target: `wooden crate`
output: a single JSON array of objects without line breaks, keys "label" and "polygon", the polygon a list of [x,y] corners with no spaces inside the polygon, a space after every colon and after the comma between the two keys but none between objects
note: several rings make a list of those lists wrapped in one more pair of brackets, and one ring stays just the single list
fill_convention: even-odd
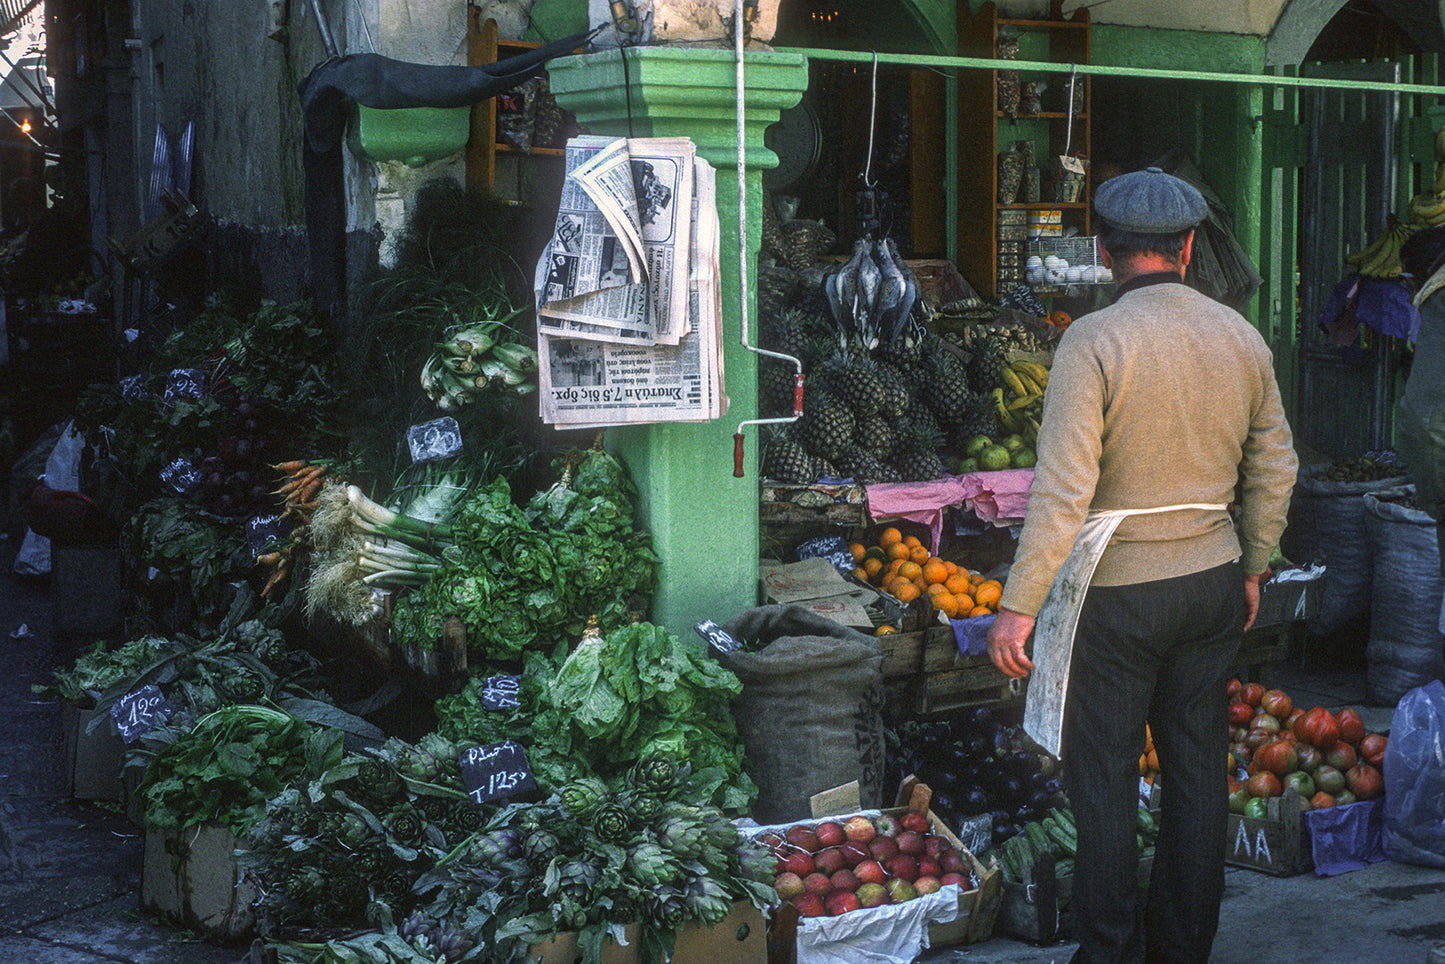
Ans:
[{"label": "wooden crate", "polygon": [[1256,870],[1277,877],[1293,876],[1310,869],[1313,865],[1310,848],[1305,841],[1298,795],[1291,792],[1268,800],[1266,818],[1256,818],[1230,813],[1229,818],[1229,835],[1226,847],[1226,864]]},{"label": "wooden crate", "polygon": [[984,705],[1003,706],[1021,702],[1025,692],[1023,681],[1011,680],[997,668],[987,656],[966,656],[959,654],[952,627],[936,625],[914,633],[903,633],[880,637],[884,644],[885,713],[895,717],[918,716],[945,712],[969,706]]},{"label": "wooden crate", "polygon": [[817,485],[786,484],[763,480],[760,489],[759,519],[764,523],[822,523],[862,527],[868,524],[866,489],[860,484]]}]

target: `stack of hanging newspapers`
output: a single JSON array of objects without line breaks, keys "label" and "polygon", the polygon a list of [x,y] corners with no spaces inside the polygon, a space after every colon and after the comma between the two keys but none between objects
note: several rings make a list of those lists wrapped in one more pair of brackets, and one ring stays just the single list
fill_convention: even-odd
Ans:
[{"label": "stack of hanging newspapers", "polygon": [[697,155],[691,139],[579,136],[567,142],[565,175],[554,233],[538,262],[535,279],[542,421],[570,429],[656,422],[713,420],[726,413],[720,326],[719,237],[714,169]]}]

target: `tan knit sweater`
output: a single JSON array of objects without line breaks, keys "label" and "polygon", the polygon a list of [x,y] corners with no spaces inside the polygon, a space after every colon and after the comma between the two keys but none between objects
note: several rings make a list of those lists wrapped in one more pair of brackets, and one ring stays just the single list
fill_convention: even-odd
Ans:
[{"label": "tan knit sweater", "polygon": [[1282,531],[1298,465],[1266,342],[1242,316],[1181,283],[1161,283],[1125,291],[1113,305],[1081,317],[1068,328],[1057,347],[1045,400],[1036,467],[1020,541],[1000,605],[1035,616],[1090,510],[1147,508],[1180,504],[1236,504],[1236,524],[1225,511],[1186,510],[1130,517],[1121,522],[1094,574],[1093,585],[1124,585],[1199,572],[1240,557],[1246,574],[1263,572]]}]

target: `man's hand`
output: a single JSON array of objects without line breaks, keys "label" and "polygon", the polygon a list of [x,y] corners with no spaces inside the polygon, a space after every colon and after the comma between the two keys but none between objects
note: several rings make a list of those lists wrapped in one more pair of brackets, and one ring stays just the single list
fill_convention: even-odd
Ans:
[{"label": "man's hand", "polygon": [[1029,674],[1035,664],[1025,655],[1025,644],[1034,627],[1035,617],[1005,609],[1000,609],[989,631],[987,639],[990,658],[999,669],[1011,678],[1023,678]]},{"label": "man's hand", "polygon": [[1268,574],[1268,570],[1264,573],[1245,576],[1244,581],[1246,604],[1246,618],[1242,631],[1248,631],[1253,624],[1258,614],[1260,596],[1260,583]]}]

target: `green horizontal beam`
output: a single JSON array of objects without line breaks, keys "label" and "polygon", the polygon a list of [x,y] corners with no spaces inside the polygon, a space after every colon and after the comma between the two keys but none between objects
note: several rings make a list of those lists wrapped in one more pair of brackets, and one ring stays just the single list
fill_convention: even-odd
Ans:
[{"label": "green horizontal beam", "polygon": [[1145,68],[1092,64],[1077,64],[932,55],[883,53],[816,48],[779,47],[778,52],[801,54],[812,60],[826,60],[846,62],[892,64],[918,68],[1012,70],[1031,72],[1076,73],[1083,75],[1229,83],[1316,89],[1329,88],[1407,94],[1445,96],[1445,86],[1311,77]]}]

